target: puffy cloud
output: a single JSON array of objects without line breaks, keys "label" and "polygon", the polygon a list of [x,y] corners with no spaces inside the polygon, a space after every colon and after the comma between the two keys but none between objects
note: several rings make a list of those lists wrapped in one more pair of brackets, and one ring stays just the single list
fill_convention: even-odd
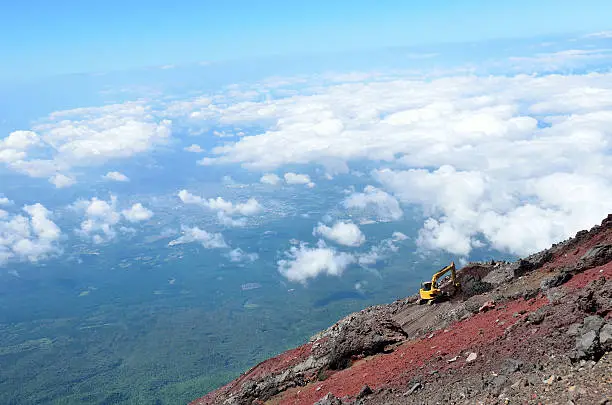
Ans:
[{"label": "puffy cloud", "polygon": [[122,216],[130,222],[134,223],[148,220],[154,216],[153,212],[145,207],[140,203],[134,203],[131,208],[122,211]]},{"label": "puffy cloud", "polygon": [[90,200],[80,200],[74,204],[74,208],[84,212],[85,218],[81,223],[77,233],[83,237],[89,238],[96,244],[107,242],[115,238],[116,234],[115,227],[121,220],[121,216],[117,211],[117,198],[112,195],[109,201],[101,200],[95,197]]},{"label": "puffy cloud", "polygon": [[[16,131],[0,141],[0,162],[4,162],[10,169],[34,177],[50,177],[50,181],[57,186],[67,184],[66,179],[59,172],[68,170],[72,167],[89,166],[103,163],[111,159],[126,158],[145,152],[167,141],[171,133],[171,121],[155,117],[151,109],[140,102],[129,102],[101,107],[74,109],[52,113],[41,123],[35,126],[32,131]],[[29,157],[28,150],[34,147],[51,158],[43,160]]]},{"label": "puffy cloud", "polygon": [[[97,244],[106,243],[114,239],[117,235],[117,227],[123,218],[129,222],[134,223],[149,219],[154,215],[151,211],[147,209],[140,203],[135,203],[128,209],[120,211],[118,207],[118,201],[116,196],[112,195],[108,201],[99,199],[95,197],[89,200],[79,200],[72,205],[72,208],[84,214],[84,218],[76,232],[80,236],[91,240]],[[123,226],[124,230],[129,230],[129,233],[133,233],[130,229]]]},{"label": "puffy cloud", "polygon": [[13,203],[13,201],[8,198],[4,196],[0,196],[0,206],[5,206],[12,205]]},{"label": "puffy cloud", "polygon": [[408,239],[408,236],[401,232],[397,231],[394,231],[392,235],[392,239],[395,241],[403,241]]},{"label": "puffy cloud", "polygon": [[61,237],[61,230],[51,219],[51,212],[45,208],[42,204],[38,203],[37,204],[24,206],[23,211],[29,216],[17,215],[12,216],[8,215],[0,216],[0,265],[4,265],[9,261],[14,260],[36,262],[43,259],[60,252],[58,244]]},{"label": "puffy cloud", "polygon": [[217,197],[216,199],[209,199],[205,201],[203,205],[213,210],[217,211],[221,211],[229,215],[233,215],[238,214],[247,216],[254,215],[262,211],[262,207],[255,198],[250,198],[244,203],[234,203],[225,200],[221,197]]},{"label": "puffy cloud", "polygon": [[[31,148],[38,146],[42,144],[40,137],[34,131],[14,131],[4,138],[0,140],[0,162],[15,170],[28,173],[30,171],[34,169],[29,167],[24,160]],[[33,160],[32,165],[36,165],[41,160]],[[55,167],[50,171],[52,172],[56,169]],[[35,177],[46,177],[44,175]]]},{"label": "puffy cloud", "polygon": [[125,175],[119,172],[115,171],[110,171],[112,172],[109,172],[103,176],[102,177],[107,180],[121,182],[129,182],[129,178]]},{"label": "puffy cloud", "polygon": [[259,259],[259,255],[256,253],[247,253],[239,248],[237,248],[230,251],[227,255],[231,262],[253,262]]},{"label": "puffy cloud", "polygon": [[326,238],[342,245],[356,247],[354,246],[359,246],[364,243],[366,239],[359,227],[351,222],[342,222],[340,221],[335,223],[332,228],[320,223],[313,231],[313,236],[322,236]]},{"label": "puffy cloud", "polygon": [[219,233],[210,233],[197,227],[191,227],[181,226],[182,236],[168,243],[168,246],[172,246],[180,244],[199,242],[205,249],[223,248],[227,248],[229,247],[225,241],[223,235]]},{"label": "puffy cloud", "polygon": [[180,190],[178,196],[183,203],[197,205],[217,212],[217,216],[220,223],[225,226],[238,227],[247,225],[246,218],[233,219],[233,216],[241,215],[242,216],[252,216],[260,213],[263,209],[257,200],[253,198],[249,198],[245,203],[234,203],[227,201],[221,197],[206,199],[195,195],[185,190]]},{"label": "puffy cloud", "polygon": [[442,249],[457,255],[467,256],[472,249],[474,242],[470,236],[470,232],[465,232],[458,226],[451,222],[440,222],[433,218],[428,218],[425,222],[423,227],[419,233],[419,237],[417,240],[417,244],[428,249]]},{"label": "puffy cloud", "polygon": [[9,149],[24,151],[32,147],[40,145],[42,143],[39,136],[35,132],[29,131],[23,131],[19,130],[11,133],[5,138],[0,141],[0,149],[4,150]]},{"label": "puffy cloud", "polygon": [[260,182],[264,184],[273,185],[278,185],[281,181],[280,177],[273,173],[269,173],[265,174],[260,178]]},{"label": "puffy cloud", "polygon": [[278,261],[278,269],[280,273],[290,281],[304,283],[309,279],[314,278],[322,274],[334,276],[340,276],[349,265],[355,262],[356,258],[352,255],[344,252],[339,252],[332,248],[328,247],[320,240],[316,247],[312,248],[303,243],[298,246],[292,246],[289,251],[285,252],[287,258]]},{"label": "puffy cloud", "polygon": [[239,218],[236,219],[222,211],[218,211],[217,214],[217,218],[220,224],[224,226],[231,227],[243,227],[247,225],[247,218],[243,217]]},{"label": "puffy cloud", "polygon": [[289,172],[284,174],[284,178],[286,183],[289,184],[303,184],[307,185],[307,187],[311,188],[315,186],[315,183],[311,181],[310,177],[308,175],[304,174],[298,174],[291,172]]},{"label": "puffy cloud", "polygon": [[[610,211],[605,201],[612,201],[612,189],[610,181],[600,176],[562,173],[558,173],[533,179],[510,183],[498,183],[479,172],[460,172],[449,166],[443,166],[434,172],[417,169],[402,171],[382,170],[375,173],[378,179],[406,203],[416,203],[423,206],[428,217],[419,233],[418,244],[427,249],[443,249],[458,255],[468,255],[473,248],[482,246],[482,237],[495,249],[525,255],[542,249],[600,221]],[[518,198],[532,202],[520,202]],[[561,186],[564,192],[558,192]]]},{"label": "puffy cloud", "polygon": [[198,145],[197,144],[193,144],[189,146],[184,148],[185,151],[193,153],[203,153],[205,150]]},{"label": "puffy cloud", "polygon": [[403,215],[403,211],[397,199],[384,191],[370,185],[364,188],[363,193],[352,192],[343,202],[344,206],[349,209],[357,209],[363,211],[367,214],[370,213],[378,219],[384,221],[397,220],[401,219]]},{"label": "puffy cloud", "polygon": [[58,173],[50,178],[49,181],[51,183],[57,188],[64,188],[69,187],[75,184],[76,180],[72,177],[70,177],[60,173]]}]

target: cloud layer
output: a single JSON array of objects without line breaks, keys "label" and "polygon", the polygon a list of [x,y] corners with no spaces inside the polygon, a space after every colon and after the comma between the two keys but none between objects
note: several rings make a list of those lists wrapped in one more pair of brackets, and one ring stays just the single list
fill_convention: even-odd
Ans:
[{"label": "cloud layer", "polygon": [[9,169],[33,177],[46,178],[58,188],[68,187],[77,181],[70,173],[72,168],[99,165],[114,159],[128,158],[150,150],[159,145],[166,143],[171,134],[171,120],[156,117],[149,107],[140,102],[128,102],[121,104],[115,104],[102,107],[81,108],[56,112],[49,115],[46,120],[34,127],[32,131],[14,131],[5,138],[0,140],[0,163],[4,163]]},{"label": "cloud layer", "polygon": [[[612,193],[612,159],[609,152],[612,135],[612,74],[593,73],[584,75],[506,76],[458,76],[427,80],[402,79],[367,83],[350,83],[319,88],[312,95],[297,95],[264,103],[244,102],[217,109],[208,116],[226,123],[244,124],[251,121],[268,129],[215,148],[205,164],[238,163],[250,169],[263,170],[298,164],[342,165],[366,160],[379,164],[371,175],[381,184],[350,196],[343,203],[348,209],[372,209],[382,218],[392,221],[401,217],[403,209],[393,201],[396,197],[404,204],[421,206],[424,221],[418,243],[424,248],[446,250],[459,255],[468,255],[473,249],[484,245],[518,254],[534,252],[596,223],[609,212]],[[288,172],[285,181],[308,184],[309,180]],[[592,52],[566,52],[565,56],[578,57],[592,56]],[[562,189],[568,192],[554,193],[553,189]]]}]

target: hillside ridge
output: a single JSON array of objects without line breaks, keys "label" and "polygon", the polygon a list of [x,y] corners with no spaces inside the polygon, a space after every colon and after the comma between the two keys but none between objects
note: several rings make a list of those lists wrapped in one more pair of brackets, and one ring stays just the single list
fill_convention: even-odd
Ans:
[{"label": "hillside ridge", "polygon": [[309,342],[258,364],[230,383],[194,401],[190,405],[292,404],[297,405],[425,404],[522,403],[604,404],[612,400],[612,362],[609,352],[612,346],[612,213],[602,223],[550,248],[514,262],[469,263],[457,272],[463,290],[449,301],[433,305],[417,305],[416,295],[388,304],[373,306],[349,315],[311,338]]}]

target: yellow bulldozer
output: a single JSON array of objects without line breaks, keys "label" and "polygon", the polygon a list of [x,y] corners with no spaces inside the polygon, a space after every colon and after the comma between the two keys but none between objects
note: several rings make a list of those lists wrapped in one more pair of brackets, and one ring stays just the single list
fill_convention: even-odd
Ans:
[{"label": "yellow bulldozer", "polygon": [[[448,297],[456,292],[460,287],[460,283],[457,281],[455,264],[452,261],[451,264],[445,267],[433,275],[431,281],[423,282],[419,291],[419,297],[418,304],[420,305],[426,303],[431,304]],[[440,278],[450,271],[452,285],[449,291],[444,291],[441,289],[439,284]]]}]

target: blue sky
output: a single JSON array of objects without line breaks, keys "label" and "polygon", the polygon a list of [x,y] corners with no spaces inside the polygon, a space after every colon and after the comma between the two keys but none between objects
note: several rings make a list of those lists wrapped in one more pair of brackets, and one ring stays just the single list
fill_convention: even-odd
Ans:
[{"label": "blue sky", "polygon": [[480,41],[498,38],[524,37],[575,32],[591,32],[610,28],[612,4],[607,0],[569,1],[565,0],[507,1],[468,0],[460,1],[369,1],[365,0],[335,1],[312,0],[307,2],[269,0],[183,1],[136,0],[132,1],[109,0],[102,2],[26,0],[4,2],[0,14],[0,45],[4,62],[0,66],[0,78],[5,80],[15,78],[22,79],[68,73],[120,70],[146,66],[246,58],[259,56],[300,54],[448,42]]}]

